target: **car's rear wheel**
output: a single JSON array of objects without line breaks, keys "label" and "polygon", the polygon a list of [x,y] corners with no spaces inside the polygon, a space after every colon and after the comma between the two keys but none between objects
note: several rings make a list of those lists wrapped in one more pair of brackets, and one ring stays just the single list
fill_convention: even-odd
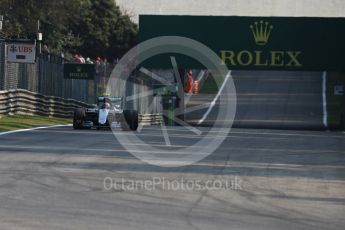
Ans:
[{"label": "car's rear wheel", "polygon": [[123,113],[121,124],[121,128],[124,130],[129,130],[136,131],[138,127],[138,112],[135,110],[124,110]]},{"label": "car's rear wheel", "polygon": [[85,110],[82,108],[78,108],[74,110],[73,123],[73,128],[76,129],[82,129],[83,127],[83,122],[85,118]]}]

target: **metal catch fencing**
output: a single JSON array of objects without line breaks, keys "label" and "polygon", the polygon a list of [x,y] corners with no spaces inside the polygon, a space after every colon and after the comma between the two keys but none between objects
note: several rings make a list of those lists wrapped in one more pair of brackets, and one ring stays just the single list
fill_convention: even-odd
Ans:
[{"label": "metal catch fencing", "polygon": [[59,56],[53,54],[43,53],[36,58],[36,63],[32,64],[28,63],[13,63],[7,62],[7,46],[6,42],[0,42],[0,90],[20,89],[24,89],[42,94],[48,96],[56,96],[64,98],[70,98],[81,101],[86,102],[88,101],[90,96],[89,93],[88,81],[86,80],[64,79],[63,70],[63,64],[65,60]]}]

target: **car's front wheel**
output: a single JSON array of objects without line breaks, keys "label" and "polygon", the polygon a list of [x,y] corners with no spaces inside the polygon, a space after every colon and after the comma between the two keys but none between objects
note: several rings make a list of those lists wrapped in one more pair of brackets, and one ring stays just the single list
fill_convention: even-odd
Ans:
[{"label": "car's front wheel", "polygon": [[109,128],[111,128],[113,123],[114,121],[115,123],[115,116],[111,113],[109,113],[107,118],[107,122],[109,126]]},{"label": "car's front wheel", "polygon": [[73,119],[73,128],[76,129],[82,129],[83,127],[83,123],[85,116],[85,110],[82,108],[77,108],[76,110],[75,108]]}]

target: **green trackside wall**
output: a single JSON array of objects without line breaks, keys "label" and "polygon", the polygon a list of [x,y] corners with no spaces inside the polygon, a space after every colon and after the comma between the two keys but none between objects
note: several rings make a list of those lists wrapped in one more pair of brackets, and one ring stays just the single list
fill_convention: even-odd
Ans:
[{"label": "green trackside wall", "polygon": [[[340,18],[272,17],[204,16],[172,16],[142,15],[139,17],[140,41],[144,41],[151,38],[159,36],[182,36],[197,40],[209,47],[220,56],[229,69],[258,70],[309,70],[323,71],[328,70],[337,71],[341,71],[345,70],[345,59],[343,58],[345,53],[345,18]],[[256,29],[258,29],[256,35],[260,35],[260,22],[268,26],[267,33],[263,32],[261,36],[265,41],[258,44],[255,38]],[[164,64],[157,60],[157,65],[161,66]],[[253,25],[254,33],[251,28]],[[257,28],[255,23],[258,23]]]},{"label": "green trackside wall", "polygon": [[[334,85],[345,85],[345,18],[294,17],[253,17],[231,16],[175,16],[153,15],[139,15],[139,37],[141,42],[159,36],[181,36],[197,40],[212,49],[231,70],[277,70],[300,71],[328,71],[326,93],[327,97],[328,121],[330,128],[340,127],[341,122],[344,129],[345,111],[345,96],[334,95]],[[160,68],[171,68],[169,55],[161,55],[156,58],[152,58],[144,63],[147,67]],[[174,54],[179,62],[179,66],[183,68],[200,68],[197,63],[185,57]],[[263,32],[259,32],[261,23],[268,28],[263,27]]]}]

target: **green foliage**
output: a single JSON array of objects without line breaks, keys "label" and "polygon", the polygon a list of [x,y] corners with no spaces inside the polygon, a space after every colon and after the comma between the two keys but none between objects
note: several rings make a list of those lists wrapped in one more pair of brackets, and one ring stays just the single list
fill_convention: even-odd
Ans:
[{"label": "green foliage", "polygon": [[114,0],[32,0],[0,0],[0,14],[4,15],[4,19],[2,37],[9,38],[22,38],[35,39],[37,31],[37,21],[40,20],[40,29],[43,34],[44,42],[49,44],[50,51],[76,53],[80,53],[85,56],[96,57],[94,56],[118,57],[120,56],[135,44],[137,35],[137,26],[131,22],[128,16],[121,13],[120,9],[116,5]]}]

